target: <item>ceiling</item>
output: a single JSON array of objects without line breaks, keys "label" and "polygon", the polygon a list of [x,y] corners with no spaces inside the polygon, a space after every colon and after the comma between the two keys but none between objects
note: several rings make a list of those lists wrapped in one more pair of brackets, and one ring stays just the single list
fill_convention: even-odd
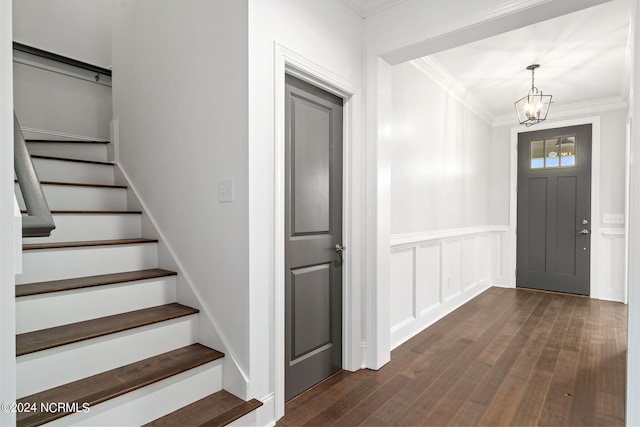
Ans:
[{"label": "ceiling", "polygon": [[454,82],[456,87],[465,92],[464,98],[470,98],[494,119],[502,115],[515,114],[513,102],[526,95],[531,86],[531,72],[526,70],[527,65],[536,63],[542,65],[535,73],[535,87],[554,97],[549,116],[555,108],[592,100],[615,99],[625,100],[628,93],[630,65],[627,59],[630,12],[629,0],[616,0],[600,5],[438,53],[423,59],[426,64],[430,64],[446,75],[445,81]]}]

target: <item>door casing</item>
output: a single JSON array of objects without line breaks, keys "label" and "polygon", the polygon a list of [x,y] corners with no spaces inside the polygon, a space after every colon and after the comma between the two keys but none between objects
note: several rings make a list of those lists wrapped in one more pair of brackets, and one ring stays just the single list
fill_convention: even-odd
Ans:
[{"label": "door casing", "polygon": [[354,121],[354,104],[359,103],[360,88],[342,77],[320,67],[314,62],[280,44],[275,43],[275,116],[274,120],[275,140],[274,178],[275,182],[274,205],[274,333],[273,341],[274,359],[272,364],[274,379],[274,406],[275,420],[284,415],[285,393],[285,275],[285,148],[285,74],[289,74],[314,85],[344,99],[343,114],[343,244],[345,248],[342,278],[343,282],[343,357],[342,364],[344,369],[353,371],[363,367],[363,357],[361,347],[361,326],[360,315],[364,302],[363,273],[360,267],[362,232],[354,223],[360,209],[353,197],[360,194],[359,189],[354,188],[358,181],[353,179],[357,165],[359,142],[362,138],[362,130]]},{"label": "door casing", "polygon": [[517,215],[517,148],[518,134],[531,131],[590,124],[592,125],[592,146],[591,197],[591,247],[590,260],[591,268],[590,272],[591,298],[599,298],[599,291],[597,279],[601,267],[600,246],[600,196],[599,192],[600,184],[600,145],[601,123],[600,116],[587,117],[569,120],[546,122],[537,125],[533,128],[519,127],[511,129],[510,152],[510,219],[508,240],[504,263],[506,270],[505,274],[506,284],[511,287],[516,287],[516,259],[517,241],[516,237]]}]

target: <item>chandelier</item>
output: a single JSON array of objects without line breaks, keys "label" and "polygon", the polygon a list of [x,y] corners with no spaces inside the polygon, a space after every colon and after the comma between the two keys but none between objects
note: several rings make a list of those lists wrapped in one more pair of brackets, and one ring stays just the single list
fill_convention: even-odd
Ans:
[{"label": "chandelier", "polygon": [[531,88],[528,94],[514,103],[518,118],[520,124],[524,124],[528,127],[545,120],[551,103],[552,95],[543,95],[543,92],[537,89],[534,84],[534,73],[535,69],[539,68],[540,64],[532,64],[525,69],[531,70],[532,78]]}]

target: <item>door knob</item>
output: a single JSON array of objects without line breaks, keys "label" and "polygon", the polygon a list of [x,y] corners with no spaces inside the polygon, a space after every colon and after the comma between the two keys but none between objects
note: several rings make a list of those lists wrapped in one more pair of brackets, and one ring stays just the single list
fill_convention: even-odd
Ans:
[{"label": "door knob", "polygon": [[344,253],[345,248],[340,244],[336,244],[335,247],[335,252],[341,255],[342,255],[343,251]]},{"label": "door knob", "polygon": [[578,233],[583,235],[587,235],[591,232],[589,230],[585,228],[586,229],[583,229]]}]

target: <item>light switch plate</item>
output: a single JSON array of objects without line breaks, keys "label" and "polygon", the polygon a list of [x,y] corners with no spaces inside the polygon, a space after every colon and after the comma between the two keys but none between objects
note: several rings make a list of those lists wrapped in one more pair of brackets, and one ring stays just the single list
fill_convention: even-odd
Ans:
[{"label": "light switch plate", "polygon": [[219,202],[224,203],[233,202],[233,181],[230,179],[223,179],[219,181]]},{"label": "light switch plate", "polygon": [[620,225],[625,223],[625,219],[624,214],[603,214],[603,223],[606,224],[616,224]]}]

